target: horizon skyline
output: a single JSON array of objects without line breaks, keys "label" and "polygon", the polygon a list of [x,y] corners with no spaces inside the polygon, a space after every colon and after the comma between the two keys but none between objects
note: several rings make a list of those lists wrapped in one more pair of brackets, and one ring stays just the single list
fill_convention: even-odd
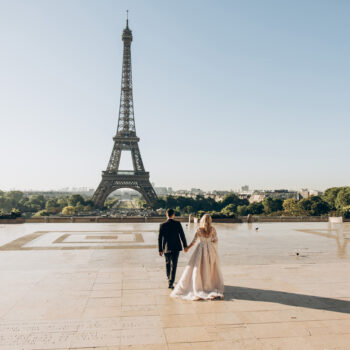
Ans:
[{"label": "horizon skyline", "polygon": [[[350,31],[346,16],[350,3],[342,1],[332,5],[326,1],[294,2],[290,4],[277,4],[271,1],[224,1],[220,7],[207,1],[179,2],[175,5],[152,0],[146,5],[141,1],[81,1],[17,1],[4,0],[0,5],[0,41],[4,50],[0,62],[0,73],[3,78],[0,82],[0,115],[4,116],[0,146],[3,151],[0,178],[0,190],[32,188],[38,190],[71,187],[97,188],[102,171],[106,169],[117,127],[122,63],[122,46],[121,35],[126,19],[125,9],[129,9],[129,25],[135,37],[131,47],[133,72],[136,130],[139,137],[141,154],[152,183],[157,187],[216,189],[218,183],[224,191],[239,187],[249,182],[252,188],[277,189],[324,189],[349,185],[350,166],[344,159],[345,150],[350,146],[348,139],[350,102],[348,98],[350,71],[348,65],[350,50],[346,44]],[[122,159],[121,165],[130,170],[130,159]],[[214,20],[213,13],[218,13],[220,20]],[[188,8],[196,11],[196,16],[192,16]]]},{"label": "horizon skyline", "polygon": [[[303,190],[316,191],[324,192],[327,188],[325,189],[311,188],[301,187],[297,189],[295,188],[276,188],[272,187],[262,188],[254,188],[250,186],[248,191],[243,191],[241,188],[243,185],[238,188],[222,189],[218,188],[212,189],[205,189],[196,187],[188,188],[174,188],[171,186],[158,186],[152,182],[153,188],[167,188],[167,189],[171,188],[174,192],[179,191],[191,191],[192,189],[201,190],[204,192],[220,191],[225,192],[223,191],[232,192],[241,192],[262,191],[266,191],[285,190],[298,192]],[[50,192],[50,191],[54,192],[67,191],[67,192],[82,191],[83,188],[86,188],[88,193],[91,189],[95,191],[97,187],[81,186],[66,186],[68,187],[54,188],[48,188],[44,189],[44,188],[39,189],[27,188],[12,188],[7,190],[1,189],[0,190],[7,192],[7,191],[36,192]],[[110,193],[110,196],[117,191],[121,191],[128,190],[137,192],[138,191],[128,188],[121,188]],[[342,186],[330,186],[333,187],[344,187]]]}]

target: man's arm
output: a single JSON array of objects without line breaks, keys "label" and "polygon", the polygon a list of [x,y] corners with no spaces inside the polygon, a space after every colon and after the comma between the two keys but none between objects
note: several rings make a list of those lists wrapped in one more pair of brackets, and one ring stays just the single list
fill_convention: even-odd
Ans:
[{"label": "man's arm", "polygon": [[182,243],[184,248],[187,248],[187,243],[186,239],[182,226],[180,222],[178,222],[179,226],[179,232]]},{"label": "man's arm", "polygon": [[158,239],[158,243],[159,255],[161,256],[163,253],[163,240],[164,238],[162,229],[162,225],[160,225]]}]

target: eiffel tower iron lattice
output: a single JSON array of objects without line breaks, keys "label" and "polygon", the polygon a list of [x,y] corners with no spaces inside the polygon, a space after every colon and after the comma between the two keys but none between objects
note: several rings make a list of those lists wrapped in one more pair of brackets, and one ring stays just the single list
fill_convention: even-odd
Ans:
[{"label": "eiffel tower iron lattice", "polygon": [[[149,179],[149,172],[145,171],[138,144],[140,139],[136,136],[134,113],[131,62],[131,51],[132,33],[128,25],[128,19],[127,17],[126,27],[123,31],[122,40],[124,44],[122,73],[121,92],[119,114],[118,124],[116,136],[113,137],[114,145],[106,171],[102,171],[102,179],[92,198],[96,207],[103,207],[105,201],[109,194],[118,189],[123,188],[128,188],[133,189],[141,193],[149,206],[154,207],[157,197]],[[131,171],[119,170],[120,162],[122,151],[130,151],[132,160],[133,168]]]}]

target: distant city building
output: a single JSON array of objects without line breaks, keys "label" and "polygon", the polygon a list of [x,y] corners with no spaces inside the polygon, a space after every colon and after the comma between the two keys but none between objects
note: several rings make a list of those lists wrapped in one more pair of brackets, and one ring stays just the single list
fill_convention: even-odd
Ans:
[{"label": "distant city building", "polygon": [[205,194],[203,193],[205,192],[200,189],[195,188],[191,188],[190,192],[193,194],[197,194],[200,195]]},{"label": "distant city building", "polygon": [[223,191],[213,190],[215,191],[211,191],[211,193],[216,195],[219,196],[225,196],[233,193],[233,191]]},{"label": "distant city building", "polygon": [[323,192],[317,190],[301,189],[299,192],[300,196],[303,198],[309,198],[311,196],[317,196],[322,195]]},{"label": "distant city building", "polygon": [[284,200],[290,198],[299,199],[299,193],[296,191],[291,191],[284,189],[279,189],[281,190],[277,190],[271,191],[267,190],[257,191],[259,190],[254,191],[252,195],[250,196],[249,201],[250,203],[259,202],[260,202],[264,200],[264,198],[268,197],[276,199],[280,199]]},{"label": "distant city building", "polygon": [[160,196],[165,196],[169,194],[168,189],[167,187],[154,187],[154,189],[157,195]]},{"label": "distant city building", "polygon": [[241,187],[241,192],[248,192],[249,190],[249,186],[247,185],[245,185]]},{"label": "distant city building", "polygon": [[314,190],[309,190],[310,197],[311,196],[319,196],[323,194],[323,193],[322,191]]},{"label": "distant city building", "polygon": [[308,189],[301,189],[299,192],[300,196],[303,198],[307,198],[309,197],[309,193]]},{"label": "distant city building", "polygon": [[265,194],[252,194],[249,198],[249,203],[251,203],[262,202],[263,200],[266,196]]},{"label": "distant city building", "polygon": [[220,191],[214,190],[209,192],[208,192],[204,194],[204,197],[207,198],[211,198],[217,201],[221,201],[225,196],[235,193],[231,190],[232,191]]}]

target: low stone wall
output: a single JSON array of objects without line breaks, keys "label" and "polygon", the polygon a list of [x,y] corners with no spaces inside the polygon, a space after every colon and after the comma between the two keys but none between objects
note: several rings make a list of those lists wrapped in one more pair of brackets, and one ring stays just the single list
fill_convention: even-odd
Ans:
[{"label": "low stone wall", "polygon": [[25,219],[20,217],[19,218],[13,219],[0,219],[0,224],[15,224],[24,223],[25,221]]},{"label": "low stone wall", "polygon": [[[9,224],[32,223],[160,223],[166,221],[165,217],[123,217],[119,218],[103,217],[81,217],[77,216],[69,217],[65,217],[45,216],[43,217],[34,217],[27,219],[22,218],[10,219],[0,219],[0,224]],[[253,216],[251,221],[256,223],[269,222],[328,222],[328,217],[308,216],[298,216],[294,217],[290,216]],[[229,218],[213,218],[213,222],[220,223],[247,223],[247,217]],[[188,217],[176,217],[176,220],[183,222],[188,222]],[[350,222],[350,219],[343,218],[343,222]]]},{"label": "low stone wall", "polygon": [[[252,218],[252,222],[328,222],[328,217],[314,216],[253,216]],[[241,217],[242,222],[247,222],[247,217]]]}]

